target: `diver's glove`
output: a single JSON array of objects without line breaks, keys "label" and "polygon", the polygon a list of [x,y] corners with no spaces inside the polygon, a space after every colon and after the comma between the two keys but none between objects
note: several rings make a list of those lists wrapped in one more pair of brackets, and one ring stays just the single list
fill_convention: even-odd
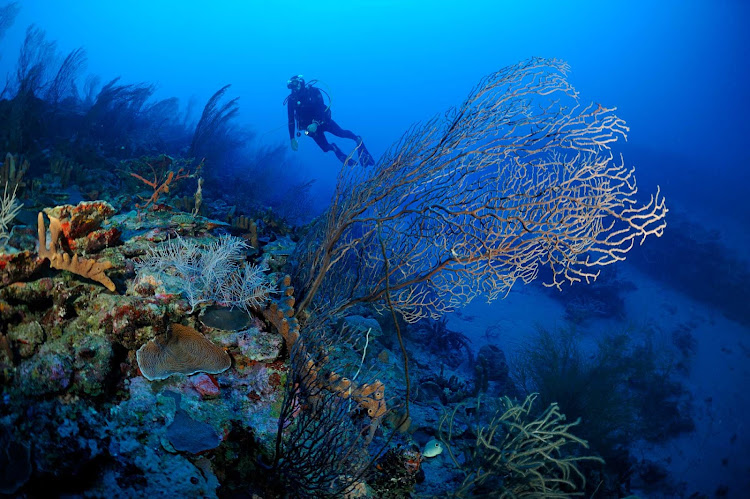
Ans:
[{"label": "diver's glove", "polygon": [[315,133],[316,132],[318,127],[318,123],[316,122],[314,122],[307,126],[307,132],[311,134]]},{"label": "diver's glove", "polygon": [[291,140],[291,144],[290,144],[293,151],[297,151],[298,149],[298,142],[296,138],[292,138]]}]

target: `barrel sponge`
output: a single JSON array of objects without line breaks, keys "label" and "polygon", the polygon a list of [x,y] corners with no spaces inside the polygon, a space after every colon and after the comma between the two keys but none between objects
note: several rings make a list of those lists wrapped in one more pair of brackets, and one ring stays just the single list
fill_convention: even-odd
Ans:
[{"label": "barrel sponge", "polygon": [[182,374],[189,375],[201,372],[212,374],[218,374],[228,369],[231,365],[231,359],[225,350],[214,344],[193,328],[178,324],[171,324],[170,334],[166,341],[161,341],[156,338],[151,340],[142,346],[136,353],[137,362],[143,376],[150,381],[165,379],[174,374]]}]

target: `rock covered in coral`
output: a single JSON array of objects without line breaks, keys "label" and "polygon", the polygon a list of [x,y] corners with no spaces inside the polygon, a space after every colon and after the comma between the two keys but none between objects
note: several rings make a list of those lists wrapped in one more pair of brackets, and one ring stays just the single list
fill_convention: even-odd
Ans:
[{"label": "rock covered in coral", "polygon": [[495,345],[488,344],[481,347],[476,357],[476,365],[481,367],[487,371],[487,377],[489,381],[506,382],[509,380],[509,367],[507,363],[505,354],[500,348]]},{"label": "rock covered in coral", "polygon": [[43,264],[43,260],[29,250],[13,253],[4,253],[0,252],[0,288],[4,287],[16,282],[25,281],[31,278],[31,276],[41,268]]},{"label": "rock covered in coral", "polygon": [[263,263],[274,272],[279,272],[286,264],[289,257],[294,251],[296,244],[292,239],[287,236],[283,236],[278,238],[274,241],[267,244],[263,247],[263,252],[262,263]]},{"label": "rock covered in coral", "polygon": [[416,446],[405,447],[400,445],[388,450],[379,460],[372,479],[372,486],[375,491],[376,497],[410,497],[414,490],[415,485],[425,480],[425,474],[422,468],[423,457],[419,450]]},{"label": "rock covered in coral", "polygon": [[218,382],[216,381],[210,376],[204,373],[190,376],[189,381],[191,385],[198,393],[202,399],[213,398],[218,397],[220,393]]},{"label": "rock covered in coral", "polygon": [[[168,442],[168,430],[181,409],[191,419],[197,420],[192,407],[179,407],[171,397],[153,393],[150,384],[140,376],[127,381],[127,395],[122,401],[111,406],[105,411],[98,410],[84,398],[56,398],[40,401],[27,409],[22,417],[7,422],[29,436],[34,476],[22,490],[30,497],[46,497],[52,489],[63,495],[95,497],[214,497],[219,484],[207,459],[184,455],[173,448],[167,450],[162,443]],[[200,414],[201,419],[221,419],[225,417],[209,411]],[[220,427],[212,426],[211,431],[218,443]]]},{"label": "rock covered in coral", "polygon": [[8,338],[4,335],[0,335],[0,383],[5,384],[9,384],[12,378],[14,370],[13,365],[13,353]]},{"label": "rock covered in coral", "polygon": [[238,390],[242,390],[247,398],[253,401],[261,401],[281,386],[281,378],[279,372],[266,364],[252,362],[248,364],[239,366],[233,380],[233,389]]},{"label": "rock covered in coral", "polygon": [[258,328],[251,328],[237,333],[237,345],[240,353],[250,360],[264,362],[272,361],[280,356],[282,345],[282,339],[280,335],[259,330]]},{"label": "rock covered in coral", "polygon": [[74,304],[86,297],[86,292],[97,287],[93,285],[80,283],[71,283],[56,279],[48,278],[43,278],[28,282],[18,282],[4,288],[0,288],[0,317],[10,326],[14,324],[20,324],[37,321],[46,331],[61,329],[64,324],[76,315]]},{"label": "rock covered in coral", "polygon": [[143,241],[154,242],[163,241],[176,235],[196,237],[206,235],[208,231],[229,225],[224,222],[186,213],[174,213],[166,211],[150,211],[142,213],[140,218],[136,210],[112,216],[107,223],[119,228],[125,235],[125,245],[139,244]]},{"label": "rock covered in coral", "polygon": [[76,393],[92,397],[102,395],[109,387],[108,379],[112,371],[112,361],[114,354],[112,345],[103,335],[93,334],[87,334],[78,338],[73,344],[73,385]]},{"label": "rock covered in coral", "polygon": [[105,201],[85,201],[75,205],[62,205],[43,210],[47,216],[56,218],[61,221],[62,232],[72,250],[76,249],[74,241],[85,236],[91,232],[100,228],[103,221],[117,212],[112,205]]},{"label": "rock covered in coral", "polygon": [[[31,396],[43,396],[67,392],[93,397],[101,395],[108,387],[108,379],[112,371],[112,363],[113,351],[111,343],[98,333],[81,332],[73,330],[66,330],[61,337],[44,343],[37,353],[19,365],[20,378],[24,383],[17,388]],[[38,335],[41,328],[31,327]]]},{"label": "rock covered in coral", "polygon": [[13,322],[13,318],[21,315],[17,307],[11,306],[8,302],[1,298],[0,299],[0,321],[9,324]]},{"label": "rock covered in coral", "polygon": [[345,327],[349,328],[353,336],[362,337],[369,335],[371,340],[372,339],[379,337],[383,334],[381,326],[377,320],[359,315],[351,315],[344,318],[343,320]]},{"label": "rock covered in coral", "polygon": [[75,241],[75,247],[84,253],[93,253],[98,252],[106,248],[121,244],[121,233],[119,229],[115,228],[110,228],[108,229],[100,229],[90,232],[85,236],[76,240]]},{"label": "rock covered in coral", "polygon": [[[105,260],[99,261],[91,259],[82,258],[76,253],[70,254],[64,251],[66,244],[62,241],[63,223],[55,217],[50,217],[50,241],[49,248],[47,247],[46,232],[43,215],[40,211],[38,215],[38,235],[39,243],[38,252],[40,257],[48,259],[52,268],[63,270],[91,279],[102,284],[111,291],[115,291],[115,285],[104,272],[113,267],[112,262]],[[72,244],[68,240],[68,245]],[[58,250],[62,247],[63,251]]]},{"label": "rock covered in coral", "polygon": [[90,297],[83,296],[74,303],[75,312],[87,329],[102,331],[129,350],[136,350],[157,334],[167,333],[167,321],[172,317],[180,316],[181,305],[176,296],[172,295],[159,295],[150,297],[124,296],[105,294],[98,294]]},{"label": "rock covered in coral", "polygon": [[29,497],[48,496],[50,490],[61,492],[60,487],[70,487],[83,479],[101,464],[106,448],[106,417],[86,402],[79,402],[75,399],[55,397],[38,401],[26,409],[22,417],[11,423],[19,430],[30,445],[34,474],[24,490]]},{"label": "rock covered in coral", "polygon": [[240,357],[237,363],[256,362],[271,362],[277,359],[281,355],[283,339],[277,331],[268,331],[265,324],[257,318],[239,309],[230,309],[209,306],[201,316],[201,323],[210,327],[206,331],[206,335],[214,343],[232,351],[236,358]]},{"label": "rock covered in coral", "polygon": [[41,326],[37,321],[19,324],[18,326],[10,327],[8,332],[8,336],[22,358],[27,358],[33,355],[36,351],[39,345],[43,343],[45,339],[45,335]]},{"label": "rock covered in coral", "polygon": [[20,365],[20,376],[24,381],[23,389],[28,394],[34,396],[50,395],[62,392],[70,386],[73,373],[72,359],[64,352],[43,352],[26,362]]},{"label": "rock covered in coral", "polygon": [[[69,222],[60,232],[61,252],[90,252],[108,246],[99,257],[116,262],[114,272],[129,287],[126,295],[103,294],[100,285],[82,282],[68,272],[54,272],[34,281],[10,283],[15,279],[28,280],[40,269],[37,257],[28,251],[4,259],[12,264],[0,270],[0,279],[10,278],[0,286],[0,380],[13,420],[10,424],[16,435],[30,443],[33,478],[19,490],[32,496],[39,495],[34,483],[54,483],[63,492],[75,495],[137,497],[145,496],[215,497],[219,484],[213,472],[227,474],[213,465],[215,456],[226,451],[223,441],[231,427],[253,435],[259,452],[273,446],[287,369],[281,355],[283,339],[260,320],[243,312],[239,327],[224,329],[226,321],[206,327],[187,314],[186,300],[156,286],[139,296],[129,280],[133,277],[133,260],[154,244],[145,237],[121,247],[107,230],[124,228],[110,219],[91,232],[85,222],[98,220],[106,210],[96,208],[66,211],[59,207],[51,214]],[[154,338],[166,337],[170,323],[179,322],[197,327],[220,352],[220,369],[227,369],[235,358],[238,365],[215,376],[178,374],[154,383],[138,375],[136,350]],[[154,239],[165,239],[177,232],[199,230],[181,222],[173,228],[153,228]],[[183,397],[178,406],[164,393],[172,389]],[[199,237],[209,245],[216,238],[203,232]],[[152,372],[141,366],[143,375]]]}]

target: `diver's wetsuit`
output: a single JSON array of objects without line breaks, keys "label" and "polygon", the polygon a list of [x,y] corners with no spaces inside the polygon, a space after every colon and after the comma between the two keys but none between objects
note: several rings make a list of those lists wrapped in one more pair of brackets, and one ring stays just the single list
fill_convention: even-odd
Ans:
[{"label": "diver's wetsuit", "polygon": [[[291,94],[288,99],[288,127],[290,139],[294,139],[295,127],[310,136],[324,152],[333,151],[342,163],[347,163],[347,155],[335,144],[329,143],[325,136],[324,131],[339,137],[355,140],[360,160],[364,167],[375,163],[365,147],[362,139],[351,131],[341,128],[331,117],[330,108],[325,104],[321,90],[311,85],[306,85],[299,90]],[[315,121],[318,125],[315,132],[308,132],[307,127]],[[349,163],[355,164],[357,162],[349,158]]]}]

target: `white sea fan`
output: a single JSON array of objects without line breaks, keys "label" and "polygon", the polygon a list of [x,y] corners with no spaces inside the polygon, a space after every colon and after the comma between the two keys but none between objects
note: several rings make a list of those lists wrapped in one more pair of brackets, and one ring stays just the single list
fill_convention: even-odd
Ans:
[{"label": "white sea fan", "polygon": [[146,255],[136,264],[137,278],[141,278],[146,273],[168,273],[177,278],[181,292],[192,306],[191,313],[200,303],[213,302],[232,307],[238,307],[247,311],[251,308],[261,306],[269,294],[275,291],[266,274],[267,267],[245,264],[243,253],[247,246],[243,240],[230,236],[223,236],[206,247],[202,247],[192,240],[186,240],[178,236],[160,246],[149,249]]},{"label": "white sea fan", "polygon": [[13,192],[9,194],[8,189],[8,182],[6,181],[2,198],[0,198],[0,245],[4,245],[12,235],[8,230],[9,225],[18,213],[23,205],[16,200],[16,192],[17,186],[13,190]]},{"label": "white sea fan", "polygon": [[250,309],[260,307],[265,301],[268,295],[276,291],[274,286],[268,279],[266,272],[268,268],[265,262],[260,265],[245,264],[242,271],[231,274],[224,281],[219,291],[219,302],[227,306],[241,308],[249,313]]}]

